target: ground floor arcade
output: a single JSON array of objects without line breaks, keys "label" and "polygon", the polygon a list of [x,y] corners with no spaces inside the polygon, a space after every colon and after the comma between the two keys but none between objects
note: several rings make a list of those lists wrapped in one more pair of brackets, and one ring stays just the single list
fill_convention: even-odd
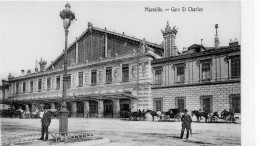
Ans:
[{"label": "ground floor arcade", "polygon": [[[66,98],[67,109],[69,112],[69,117],[73,117],[74,118],[78,117],[91,118],[97,118],[95,117],[102,118],[119,118],[120,116],[120,112],[123,111],[131,111],[132,107],[136,104],[137,98],[131,95],[123,94],[111,94],[109,95],[99,95],[84,97],[85,96],[79,97],[72,97]],[[59,111],[61,107],[61,98],[47,98],[41,99],[37,98],[39,99],[29,100],[21,100],[13,101],[9,103],[14,109],[22,109],[23,111],[32,112],[39,112],[43,110],[44,108],[49,109],[56,109]]]}]

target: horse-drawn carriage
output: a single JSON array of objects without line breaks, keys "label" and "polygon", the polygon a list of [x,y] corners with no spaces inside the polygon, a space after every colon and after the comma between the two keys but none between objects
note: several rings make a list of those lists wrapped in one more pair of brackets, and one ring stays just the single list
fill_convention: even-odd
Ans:
[{"label": "horse-drawn carriage", "polygon": [[130,120],[134,121],[145,120],[146,119],[145,114],[147,113],[143,110],[144,111],[139,110],[137,111],[132,111],[134,112],[126,111],[120,111],[120,118],[128,118]]},{"label": "horse-drawn carriage", "polygon": [[221,112],[221,117],[226,123],[235,122],[235,116],[234,118],[235,112],[235,110],[233,109],[229,109],[231,110],[227,111],[224,109],[225,110]]},{"label": "horse-drawn carriage", "polygon": [[17,110],[10,108],[8,109],[2,110],[1,112],[1,116],[4,118],[22,118],[23,111],[21,110]]},{"label": "horse-drawn carriage", "polygon": [[181,119],[180,110],[178,109],[170,109],[166,112],[156,112],[151,110],[147,110],[146,114],[147,113],[149,112],[153,118],[153,122],[154,120],[154,118],[155,116],[160,118],[159,121],[170,121],[170,119],[174,119],[175,122],[175,119],[179,120]]},{"label": "horse-drawn carriage", "polygon": [[179,122],[181,119],[180,110],[178,109],[170,109],[166,112],[163,112],[159,115],[160,119],[159,121],[170,121],[170,119],[174,119],[175,122],[176,118]]},{"label": "horse-drawn carriage", "polygon": [[234,109],[229,109],[231,110],[227,111],[224,109],[225,110],[221,112],[221,116],[219,116],[218,112],[214,112],[213,114],[208,113],[208,112],[197,110],[192,111],[192,116],[196,115],[195,116],[197,117],[197,120],[199,123],[203,116],[205,118],[205,122],[219,122],[219,119],[223,119],[226,122],[235,122],[234,113],[235,115]]}]

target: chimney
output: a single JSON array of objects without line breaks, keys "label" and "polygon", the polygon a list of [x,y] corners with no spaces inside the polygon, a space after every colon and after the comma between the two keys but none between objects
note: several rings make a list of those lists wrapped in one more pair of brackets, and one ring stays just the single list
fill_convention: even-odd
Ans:
[{"label": "chimney", "polygon": [[31,74],[31,70],[29,70],[28,69],[27,74]]},{"label": "chimney", "polygon": [[90,22],[88,22],[88,29],[92,29],[93,28],[93,24]]},{"label": "chimney", "polygon": [[40,72],[44,72],[45,70],[45,68],[47,63],[44,59],[43,61],[41,57],[41,61],[39,62],[40,68]]},{"label": "chimney", "polygon": [[22,68],[21,73],[23,76],[25,73],[25,72]]},{"label": "chimney", "polygon": [[235,41],[232,41],[230,38],[229,46],[231,47],[238,46],[239,45],[237,39],[235,37]]},{"label": "chimney", "polygon": [[214,39],[215,47],[215,48],[219,48],[219,42],[218,33],[217,28],[218,30],[218,24],[215,24],[216,34]]}]

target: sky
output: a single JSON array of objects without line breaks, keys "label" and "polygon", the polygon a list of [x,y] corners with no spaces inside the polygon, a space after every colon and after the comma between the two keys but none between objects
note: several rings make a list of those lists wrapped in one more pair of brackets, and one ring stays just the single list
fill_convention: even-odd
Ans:
[{"label": "sky", "polygon": [[[87,23],[91,22],[94,27],[103,28],[120,33],[131,36],[141,39],[145,38],[146,40],[154,43],[161,44],[163,40],[161,29],[165,29],[166,23],[168,20],[171,27],[175,26],[179,29],[176,38],[176,45],[181,52],[184,47],[188,47],[194,44],[200,44],[202,38],[204,47],[210,47],[214,46],[215,28],[215,24],[218,24],[218,34],[220,41],[220,46],[228,46],[230,39],[234,40],[235,38],[241,43],[241,13],[240,2],[234,1],[226,2],[222,1],[214,2],[146,2],[101,2],[78,2],[74,1],[70,3],[71,9],[75,14],[77,20],[72,23],[69,29],[68,43],[70,44],[87,29]],[[58,2],[6,2],[0,1],[0,19],[0,79],[7,79],[9,72],[16,76],[21,75],[21,69],[26,71],[29,69],[33,71],[37,60],[43,59],[47,61],[47,66],[59,56],[64,48],[65,37],[61,19],[58,13],[65,8],[66,2],[62,1]],[[146,12],[145,7],[153,8],[158,7],[164,9],[170,9],[170,11],[157,12]],[[204,10],[200,12],[192,12],[188,11],[189,7],[197,8],[198,7]],[[187,11],[173,12],[171,10],[173,7],[182,10],[183,6]]]}]

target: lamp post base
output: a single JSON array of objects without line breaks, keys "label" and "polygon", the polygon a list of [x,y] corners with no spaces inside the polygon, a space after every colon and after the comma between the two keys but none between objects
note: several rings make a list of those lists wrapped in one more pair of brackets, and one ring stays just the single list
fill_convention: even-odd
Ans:
[{"label": "lamp post base", "polygon": [[60,110],[59,125],[59,132],[62,133],[68,133],[68,111],[66,107],[66,103],[65,101],[65,105],[63,101],[62,105],[62,109]]}]

